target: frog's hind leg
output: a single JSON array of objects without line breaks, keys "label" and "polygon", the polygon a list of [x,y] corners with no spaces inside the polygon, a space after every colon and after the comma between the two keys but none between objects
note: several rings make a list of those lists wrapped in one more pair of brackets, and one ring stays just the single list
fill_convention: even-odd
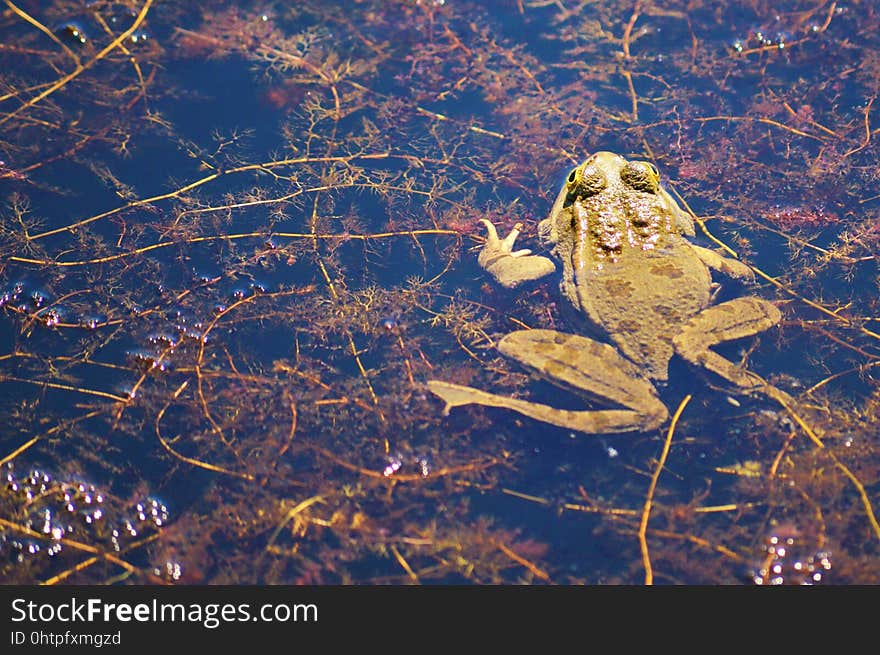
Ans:
[{"label": "frog's hind leg", "polygon": [[665,418],[642,425],[640,414],[630,410],[565,410],[525,400],[497,395],[474,388],[431,379],[428,383],[429,390],[445,402],[444,415],[448,415],[452,408],[470,404],[475,404],[508,409],[542,422],[590,434],[598,434],[628,432],[640,429],[645,430],[660,426]]},{"label": "frog's hind leg", "polygon": [[741,297],[709,307],[690,319],[673,341],[676,352],[692,365],[704,367],[746,391],[761,391],[772,397],[790,404],[793,400],[784,392],[771,385],[758,375],[739,366],[710,350],[711,346],[727,341],[754,335],[775,325],[782,319],[778,308],[768,301],[755,297]]},{"label": "frog's hind leg", "polygon": [[547,330],[528,330],[511,333],[499,342],[499,351],[536,370],[552,383],[612,401],[626,409],[590,410],[565,410],[534,402],[494,394],[468,387],[435,380],[428,381],[428,389],[446,402],[445,413],[457,406],[475,404],[509,409],[539,421],[590,434],[615,433],[650,430],[660,426],[668,416],[667,409],[659,399],[653,386],[632,363],[622,357],[613,347],[584,337]]}]

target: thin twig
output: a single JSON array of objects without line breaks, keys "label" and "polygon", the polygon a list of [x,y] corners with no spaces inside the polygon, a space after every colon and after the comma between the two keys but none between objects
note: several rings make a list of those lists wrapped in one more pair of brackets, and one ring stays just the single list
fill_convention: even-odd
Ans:
[{"label": "thin twig", "polygon": [[653,501],[653,497],[660,474],[665,464],[671,445],[673,435],[679,419],[692,396],[688,394],[681,402],[673,416],[669,427],[663,449],[649,486],[641,518],[638,534],[645,571],[645,585],[653,585],[653,573],[649,555],[646,535],[648,523]]}]

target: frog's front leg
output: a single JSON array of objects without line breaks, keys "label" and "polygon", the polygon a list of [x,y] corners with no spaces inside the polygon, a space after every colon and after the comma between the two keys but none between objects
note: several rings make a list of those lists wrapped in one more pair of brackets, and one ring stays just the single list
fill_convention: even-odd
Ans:
[{"label": "frog's front leg", "polygon": [[518,222],[505,239],[500,239],[494,226],[491,222],[485,219],[480,219],[487,229],[487,240],[478,258],[479,265],[493,276],[498,283],[507,288],[513,288],[525,282],[536,280],[555,271],[555,264],[548,258],[531,254],[531,250],[525,249],[514,251],[513,245],[520,232],[522,225]]},{"label": "frog's front leg", "polygon": [[704,367],[746,391],[760,391],[791,406],[795,402],[789,395],[770,384],[754,373],[740,367],[709,349],[712,345],[757,334],[777,324],[781,319],[781,313],[777,307],[768,301],[757,297],[741,297],[709,307],[690,319],[672,341],[676,352],[691,364]]},{"label": "frog's front leg", "polygon": [[446,402],[444,413],[448,414],[451,408],[469,404],[506,408],[542,422],[589,434],[615,433],[650,430],[660,426],[667,419],[668,413],[651,382],[645,378],[634,364],[624,358],[611,346],[585,337],[548,330],[535,329],[513,332],[499,342],[499,350],[504,354],[535,370],[553,384],[585,393],[619,405],[625,409],[589,410],[565,410],[534,402],[494,394],[468,387],[431,379],[427,388]]},{"label": "frog's front leg", "polygon": [[750,267],[741,261],[733,258],[725,257],[712,250],[697,245],[691,244],[693,251],[707,267],[718,271],[730,277],[748,282],[754,282],[755,278],[754,273]]}]

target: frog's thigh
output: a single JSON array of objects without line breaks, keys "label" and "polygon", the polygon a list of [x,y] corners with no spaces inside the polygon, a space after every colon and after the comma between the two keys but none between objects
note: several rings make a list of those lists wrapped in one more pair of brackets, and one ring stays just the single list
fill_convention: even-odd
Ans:
[{"label": "frog's thigh", "polygon": [[762,378],[738,366],[709,349],[709,347],[719,343],[753,335],[770,328],[780,322],[781,314],[777,307],[768,301],[755,297],[742,297],[709,307],[689,320],[680,333],[673,341],[676,352],[691,364],[704,367],[740,387],[747,388],[766,385]]},{"label": "frog's thigh", "polygon": [[584,391],[591,395],[611,400],[628,408],[640,410],[650,413],[655,403],[665,408],[659,401],[654,387],[639,368],[621,355],[613,346],[583,336],[550,330],[534,329],[513,332],[505,336],[498,344],[499,352],[535,370],[550,382],[560,386]]},{"label": "frog's thigh", "polygon": [[502,396],[467,387],[434,380],[428,382],[429,389],[445,401],[447,414],[452,407],[469,404],[507,408],[539,421],[590,434],[615,433],[654,429],[663,423],[668,415],[666,407],[660,401],[653,386],[632,363],[620,356],[613,347],[583,337],[546,330],[529,330],[508,334],[499,344],[499,350],[506,355],[537,371],[552,382],[561,386],[573,387],[619,404],[627,408],[614,410],[564,410],[524,400]]}]

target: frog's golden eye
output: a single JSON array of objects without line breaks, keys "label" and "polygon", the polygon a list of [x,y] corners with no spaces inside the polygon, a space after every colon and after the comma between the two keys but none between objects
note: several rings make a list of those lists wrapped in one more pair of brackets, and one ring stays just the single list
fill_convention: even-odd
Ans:
[{"label": "frog's golden eye", "polygon": [[566,186],[568,191],[569,201],[579,198],[584,198],[598,194],[606,187],[606,180],[604,175],[594,165],[584,164],[571,171],[566,180]]},{"label": "frog's golden eye", "polygon": [[621,180],[627,185],[635,190],[655,194],[659,191],[659,172],[655,166],[647,162],[629,162],[621,169],[620,176]]}]

